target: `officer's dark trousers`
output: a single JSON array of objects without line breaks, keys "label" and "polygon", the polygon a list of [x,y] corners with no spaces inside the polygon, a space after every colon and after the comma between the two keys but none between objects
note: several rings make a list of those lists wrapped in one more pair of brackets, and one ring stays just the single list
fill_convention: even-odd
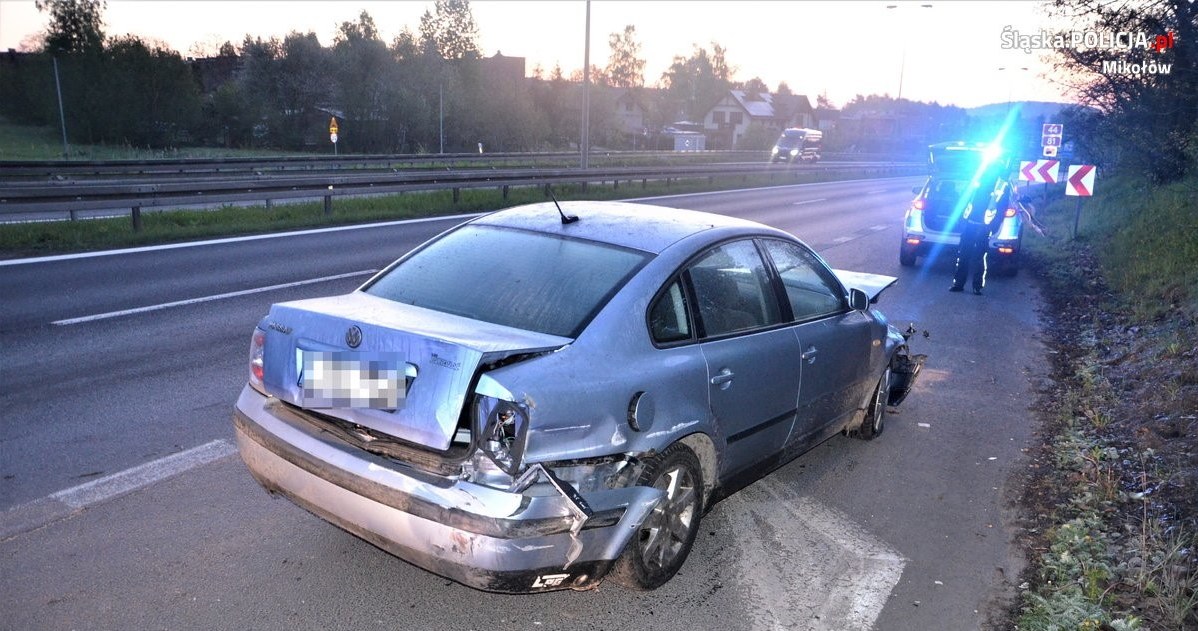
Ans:
[{"label": "officer's dark trousers", "polygon": [[986,270],[986,255],[989,245],[989,233],[986,226],[973,223],[965,222],[962,232],[956,265],[954,280],[954,287],[964,287],[972,272],[972,288],[979,290],[984,287]]}]

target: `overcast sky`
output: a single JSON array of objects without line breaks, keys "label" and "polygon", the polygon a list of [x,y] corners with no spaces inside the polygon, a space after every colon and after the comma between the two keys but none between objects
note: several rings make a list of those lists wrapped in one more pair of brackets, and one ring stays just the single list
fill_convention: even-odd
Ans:
[{"label": "overcast sky", "polygon": [[[738,81],[760,76],[773,91],[782,80],[795,92],[812,97],[824,93],[839,107],[857,94],[898,94],[901,74],[903,98],[969,107],[1013,100],[1069,101],[1068,94],[1050,77],[1050,66],[1039,51],[1003,50],[1001,37],[1004,28],[1031,35],[1049,27],[1039,1],[965,2],[934,1],[830,2],[701,0],[669,1],[594,0],[591,4],[591,59],[593,65],[605,66],[609,52],[608,35],[635,24],[646,65],[645,84],[654,85],[676,55],[689,56],[695,44],[709,48],[713,40],[725,48]],[[421,13],[432,8],[432,1],[354,1],[108,0],[104,18],[107,35],[135,34],[162,41],[185,56],[214,51],[225,39],[240,44],[246,34],[280,38],[290,31],[315,32],[323,45],[331,45],[336,26],[368,10],[387,43],[406,26],[417,32]],[[483,53],[526,57],[529,74],[539,64],[547,75],[558,63],[567,75],[583,66],[586,7],[584,0],[544,0],[540,1],[474,0],[470,5],[477,24]],[[20,49],[46,28],[47,14],[36,11],[34,0],[0,0],[0,50]]]}]

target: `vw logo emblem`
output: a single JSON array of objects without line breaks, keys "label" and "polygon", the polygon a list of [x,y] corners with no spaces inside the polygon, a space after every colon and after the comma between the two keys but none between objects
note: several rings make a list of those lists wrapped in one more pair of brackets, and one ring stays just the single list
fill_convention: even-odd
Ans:
[{"label": "vw logo emblem", "polygon": [[361,344],[363,336],[361,329],[358,326],[354,325],[347,330],[345,337],[345,341],[350,348],[356,348]]}]

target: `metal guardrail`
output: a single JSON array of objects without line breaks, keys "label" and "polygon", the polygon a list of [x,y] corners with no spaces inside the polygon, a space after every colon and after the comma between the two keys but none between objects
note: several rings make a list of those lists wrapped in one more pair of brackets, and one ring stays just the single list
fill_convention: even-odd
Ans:
[{"label": "metal guardrail", "polygon": [[[22,178],[58,178],[88,176],[110,176],[215,174],[285,172],[404,169],[441,163],[485,168],[488,164],[510,162],[537,163],[555,161],[565,166],[578,160],[578,152],[522,152],[518,153],[391,154],[386,155],[298,156],[109,160],[48,160],[0,161],[0,180]],[[767,160],[769,153],[764,151],[712,150],[687,152],[667,151],[614,151],[592,152],[591,161],[600,162],[606,159],[624,161],[634,160],[709,161],[714,158],[730,162],[750,162]],[[824,152],[824,160],[881,161],[893,160],[892,156],[862,154],[839,154]]]},{"label": "metal guardrail", "polygon": [[427,170],[335,175],[253,175],[113,182],[97,181],[63,181],[0,184],[0,215],[54,211],[68,213],[72,219],[79,210],[129,209],[135,229],[140,229],[142,208],[172,207],[252,201],[274,202],[284,200],[323,199],[325,214],[331,214],[333,197],[371,195],[427,190],[452,190],[455,203],[462,188],[501,188],[506,199],[509,187],[572,183],[605,183],[665,181],[735,175],[768,175],[779,180],[792,179],[811,173],[859,173],[863,175],[899,175],[920,173],[924,167],[921,163],[862,163],[850,165],[799,165],[751,163],[664,167],[625,167],[578,169],[535,169],[525,168],[454,171]]}]

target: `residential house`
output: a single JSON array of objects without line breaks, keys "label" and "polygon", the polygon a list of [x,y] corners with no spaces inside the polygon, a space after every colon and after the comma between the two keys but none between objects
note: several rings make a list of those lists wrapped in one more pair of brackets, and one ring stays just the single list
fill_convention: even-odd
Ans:
[{"label": "residential house", "polygon": [[645,104],[644,88],[618,89],[618,93],[614,101],[614,109],[613,124],[617,132],[628,145],[639,149],[648,137],[648,110]]},{"label": "residential house", "polygon": [[710,108],[704,118],[703,124],[711,141],[709,148],[732,149],[754,138],[771,140],[784,129],[790,127],[812,127],[815,122],[814,111],[806,95],[778,95],[749,92],[742,90],[730,90]]}]

